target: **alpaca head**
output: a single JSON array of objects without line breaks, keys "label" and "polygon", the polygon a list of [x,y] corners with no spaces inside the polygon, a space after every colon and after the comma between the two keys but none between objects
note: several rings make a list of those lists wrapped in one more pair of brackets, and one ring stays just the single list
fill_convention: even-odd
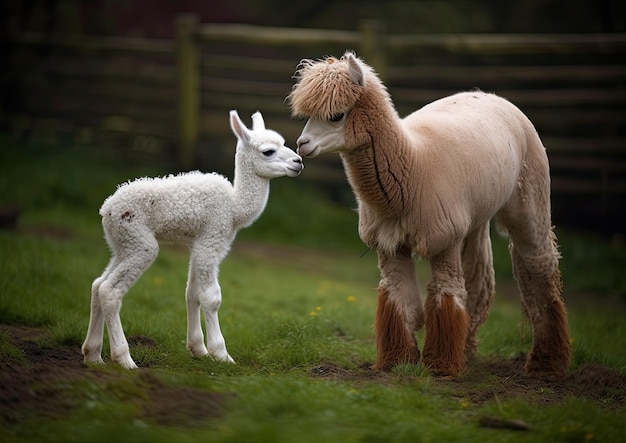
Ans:
[{"label": "alpaca head", "polygon": [[237,145],[237,163],[249,168],[258,176],[269,179],[284,176],[296,177],[304,168],[301,157],[290,148],[286,146],[284,138],[276,132],[265,128],[263,117],[258,111],[252,115],[253,126],[251,130],[246,127],[235,110],[231,110],[230,115],[231,128],[238,140]]},{"label": "alpaca head", "polygon": [[294,116],[309,118],[297,142],[299,153],[306,157],[315,157],[321,153],[347,151],[365,143],[363,125],[367,125],[368,113],[377,111],[377,101],[390,102],[385,88],[371,68],[355,56],[353,52],[348,51],[339,59],[330,56],[324,60],[316,61],[306,59],[301,61],[294,76],[298,80],[288,98]]}]

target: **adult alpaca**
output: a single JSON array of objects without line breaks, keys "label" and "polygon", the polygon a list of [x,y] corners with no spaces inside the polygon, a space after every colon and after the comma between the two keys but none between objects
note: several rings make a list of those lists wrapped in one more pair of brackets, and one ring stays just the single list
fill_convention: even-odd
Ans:
[{"label": "adult alpaca", "polygon": [[[426,331],[422,359],[437,374],[459,374],[477,347],[476,332],[486,318],[495,290],[489,229],[490,220],[495,217],[501,232],[508,232],[514,272],[521,293],[523,313],[532,325],[533,344],[525,365],[526,375],[537,378],[551,379],[563,376],[569,364],[570,350],[566,311],[561,297],[562,285],[558,264],[559,252],[551,224],[549,167],[545,150],[531,122],[518,108],[496,95],[479,92],[461,93],[432,102],[401,120],[385,87],[371,68],[349,51],[339,59],[331,57],[319,61],[303,60],[295,72],[296,83],[288,97],[293,115],[309,118],[297,142],[299,155],[311,157],[330,152],[339,152],[349,181],[358,201],[360,238],[371,248],[377,250],[381,277],[374,328],[377,350],[375,368],[384,370],[403,362],[417,362],[421,356],[413,333],[425,323]],[[432,275],[424,308],[419,294],[412,255],[430,260]]]},{"label": "adult alpaca", "polygon": [[[286,146],[282,136],[266,128],[261,114],[257,112],[252,116],[253,130],[246,128],[235,111],[230,112],[231,127],[238,140],[235,158],[235,171],[233,184],[219,174],[205,174],[194,172],[161,178],[135,180],[123,185],[105,201],[100,210],[105,236],[112,253],[111,259],[103,274],[92,283],[91,311],[88,332],[82,348],[85,363],[103,363],[101,355],[105,321],[108,330],[112,360],[129,370],[137,367],[131,357],[119,316],[123,296],[153,262],[158,254],[160,240],[177,242],[189,246],[191,254],[186,292],[187,316],[187,348],[194,357],[209,356],[220,361],[234,362],[227,351],[219,325],[217,313],[222,298],[218,278],[218,266],[226,256],[238,231],[252,224],[262,213],[267,203],[271,178],[283,176],[297,176],[303,169],[302,158]],[[202,309],[206,327],[206,347],[200,322]]]}]

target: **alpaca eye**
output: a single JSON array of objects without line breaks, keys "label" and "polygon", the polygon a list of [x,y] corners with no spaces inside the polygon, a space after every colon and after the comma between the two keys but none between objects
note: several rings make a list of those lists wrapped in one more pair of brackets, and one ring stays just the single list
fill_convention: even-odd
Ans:
[{"label": "alpaca eye", "polygon": [[276,151],[275,149],[269,149],[262,151],[262,153],[265,157],[269,157],[273,155]]},{"label": "alpaca eye", "polygon": [[339,122],[344,116],[344,114],[342,113],[336,113],[332,115],[331,116],[329,119],[330,121],[335,122]]}]

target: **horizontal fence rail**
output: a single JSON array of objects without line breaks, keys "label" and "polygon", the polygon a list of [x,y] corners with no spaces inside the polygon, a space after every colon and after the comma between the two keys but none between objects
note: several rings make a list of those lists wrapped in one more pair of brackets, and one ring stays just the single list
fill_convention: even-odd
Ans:
[{"label": "horizontal fence rail", "polygon": [[[458,34],[398,35],[386,33],[382,24],[369,20],[360,24],[357,31],[266,27],[241,24],[202,24],[193,14],[177,17],[175,40],[65,35],[19,34],[16,43],[14,69],[18,72],[20,100],[14,108],[3,111],[4,125],[17,133],[26,133],[47,138],[72,137],[77,141],[119,145],[154,153],[166,153],[173,149],[183,170],[195,167],[230,171],[234,142],[228,123],[228,110],[237,109],[244,118],[261,109],[269,126],[281,132],[292,146],[305,122],[291,119],[285,99],[292,87],[294,70],[301,59],[343,54],[346,49],[353,50],[377,71],[387,86],[400,115],[405,115],[436,99],[463,90],[477,88],[504,96],[520,107],[534,123],[546,146],[552,167],[553,209],[557,220],[585,219],[605,224],[600,228],[617,229],[626,223],[626,34]],[[303,178],[321,186],[338,199],[350,194],[338,157],[330,156],[309,161]]]}]

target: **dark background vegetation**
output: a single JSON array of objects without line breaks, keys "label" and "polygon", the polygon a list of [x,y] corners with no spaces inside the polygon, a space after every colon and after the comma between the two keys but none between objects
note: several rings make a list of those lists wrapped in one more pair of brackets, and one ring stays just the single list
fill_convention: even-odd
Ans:
[{"label": "dark background vegetation", "polygon": [[3,0],[0,15],[5,22],[1,28],[6,29],[8,24],[15,29],[81,32],[92,34],[114,34],[164,38],[173,36],[172,19],[177,13],[196,12],[204,22],[238,22],[267,25],[343,29],[355,29],[361,19],[380,19],[397,33],[482,32],[513,32],[558,33],[621,32],[625,30],[626,4],[620,0],[394,0],[389,1],[367,0],[334,1],[322,0],[300,0],[286,4],[281,0],[231,0],[225,3],[201,0],[95,0],[91,1],[71,0]]}]

